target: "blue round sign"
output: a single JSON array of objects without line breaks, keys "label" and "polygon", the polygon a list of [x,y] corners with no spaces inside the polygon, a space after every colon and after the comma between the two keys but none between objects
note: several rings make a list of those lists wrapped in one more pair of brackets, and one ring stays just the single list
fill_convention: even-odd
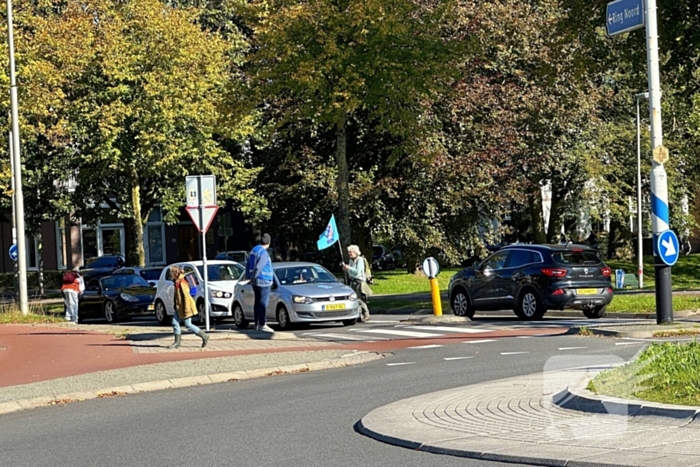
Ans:
[{"label": "blue round sign", "polygon": [[9,248],[9,255],[12,261],[17,261],[18,257],[17,246],[18,245],[14,244]]},{"label": "blue round sign", "polygon": [[678,260],[680,252],[679,241],[675,233],[671,230],[666,230],[658,235],[656,245],[657,252],[663,263],[669,266],[673,266]]}]

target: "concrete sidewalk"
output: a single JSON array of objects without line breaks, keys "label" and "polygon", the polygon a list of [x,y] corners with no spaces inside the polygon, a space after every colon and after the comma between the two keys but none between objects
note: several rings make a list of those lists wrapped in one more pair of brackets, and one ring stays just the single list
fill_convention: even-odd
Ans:
[{"label": "concrete sidewalk", "polygon": [[700,465],[700,423],[696,420],[699,408],[635,402],[595,396],[585,390],[586,382],[604,366],[540,373],[524,377],[512,378],[427,394],[393,403],[370,412],[357,426],[361,432],[380,441],[417,450],[463,457],[538,465],[589,467],[615,466],[684,467]]},{"label": "concrete sidewalk", "polygon": [[381,353],[355,350],[351,346],[299,338],[290,333],[269,334],[251,331],[212,331],[208,347],[201,349],[201,339],[189,333],[183,333],[182,348],[168,349],[173,338],[172,330],[162,327],[130,327],[90,325],[43,325],[0,325],[0,414],[31,408],[82,400],[245,379],[342,367],[370,362],[384,357]]}]

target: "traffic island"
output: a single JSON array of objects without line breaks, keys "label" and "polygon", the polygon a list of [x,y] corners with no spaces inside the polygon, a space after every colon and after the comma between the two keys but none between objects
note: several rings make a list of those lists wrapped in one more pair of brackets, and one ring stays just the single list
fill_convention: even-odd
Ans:
[{"label": "traffic island", "polygon": [[595,326],[583,326],[571,328],[571,334],[594,335],[600,335],[609,337],[628,338],[667,338],[700,335],[700,324],[690,323],[676,323],[668,325],[660,324],[630,323],[630,324]]}]

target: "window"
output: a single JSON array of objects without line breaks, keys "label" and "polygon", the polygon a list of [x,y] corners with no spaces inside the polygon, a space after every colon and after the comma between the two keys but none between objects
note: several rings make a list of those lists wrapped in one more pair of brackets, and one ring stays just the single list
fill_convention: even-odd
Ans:
[{"label": "window", "polygon": [[508,258],[507,268],[514,268],[521,267],[528,264],[537,263],[542,262],[539,254],[535,252],[527,250],[510,250],[510,254]]},{"label": "window", "polygon": [[481,267],[482,270],[488,267],[494,270],[498,270],[503,269],[507,259],[509,251],[502,251],[496,253],[490,257],[485,260]]},{"label": "window", "polygon": [[596,265],[602,263],[598,255],[595,251],[563,251],[561,252],[556,252],[552,253],[552,257],[555,263],[565,265]]},{"label": "window", "polygon": [[[241,275],[243,268],[237,264],[207,264],[207,279],[210,281],[216,281],[237,280]],[[203,266],[196,266],[202,276],[203,278]]]},{"label": "window", "polygon": [[146,260],[148,264],[163,264],[166,262],[164,245],[165,229],[162,219],[162,212],[160,207],[155,207],[150,213],[146,224],[144,228],[144,244],[146,256]]},{"label": "window", "polygon": [[298,266],[300,267],[280,268],[275,270],[275,274],[282,285],[292,285],[312,283],[327,283],[338,282],[334,275],[321,266]]},{"label": "window", "polygon": [[36,270],[39,266],[39,241],[37,237],[28,237],[25,241],[27,269],[31,269]]}]

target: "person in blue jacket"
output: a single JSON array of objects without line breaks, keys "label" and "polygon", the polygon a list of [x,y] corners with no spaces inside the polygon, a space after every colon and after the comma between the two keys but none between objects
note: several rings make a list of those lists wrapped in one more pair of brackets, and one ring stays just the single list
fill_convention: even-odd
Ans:
[{"label": "person in blue jacket", "polygon": [[246,279],[250,280],[254,293],[254,305],[255,331],[274,332],[266,323],[266,312],[269,302],[270,289],[273,283],[273,271],[270,257],[267,250],[272,242],[269,233],[262,234],[261,243],[252,249],[246,265]]}]

